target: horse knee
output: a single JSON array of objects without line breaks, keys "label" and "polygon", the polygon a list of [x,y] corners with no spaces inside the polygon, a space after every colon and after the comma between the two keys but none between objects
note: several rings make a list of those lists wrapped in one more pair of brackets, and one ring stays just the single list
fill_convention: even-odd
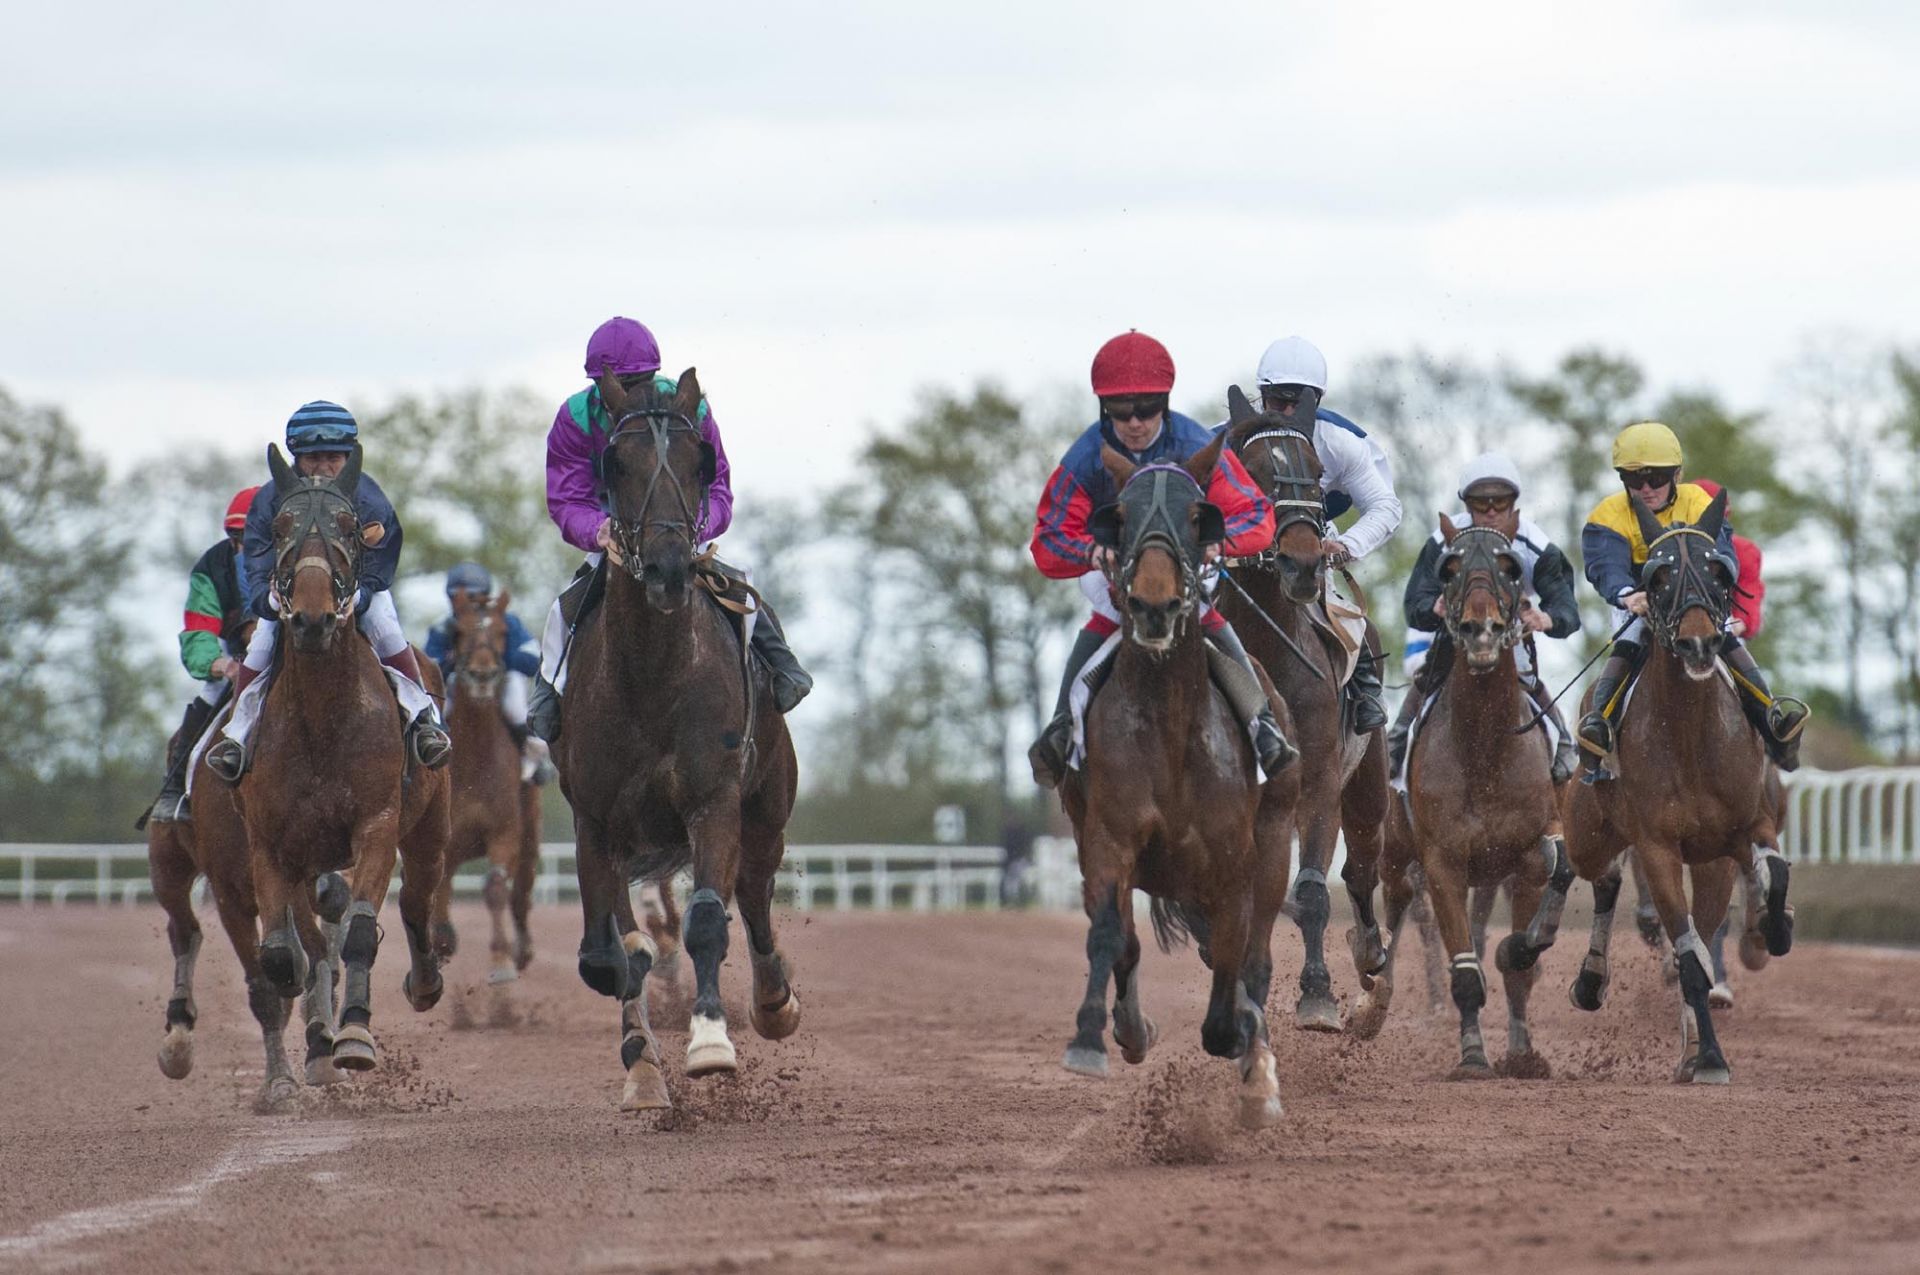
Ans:
[{"label": "horse knee", "polygon": [[321,920],[331,924],[339,924],[352,900],[349,887],[344,877],[338,872],[326,872],[317,879],[315,891],[315,909]]}]

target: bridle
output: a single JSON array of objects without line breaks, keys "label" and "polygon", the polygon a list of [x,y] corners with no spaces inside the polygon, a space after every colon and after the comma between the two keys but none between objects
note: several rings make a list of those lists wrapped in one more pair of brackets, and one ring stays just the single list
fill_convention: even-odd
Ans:
[{"label": "bridle", "polygon": [[1304,523],[1312,527],[1317,539],[1325,539],[1327,520],[1324,492],[1307,459],[1313,448],[1311,436],[1289,425],[1259,430],[1244,440],[1237,449],[1245,462],[1255,444],[1262,445],[1270,484],[1264,493],[1275,510],[1276,523],[1273,543],[1256,555],[1228,560],[1229,567],[1245,565],[1264,570],[1274,569],[1282,555],[1277,546],[1282,535],[1291,526]]},{"label": "bridle", "polygon": [[[307,478],[304,485],[284,500],[280,513],[296,517],[296,530],[277,548],[273,580],[282,622],[291,619],[293,612],[291,599],[295,577],[303,570],[318,568],[328,572],[335,613],[345,618],[352,611],[358,590],[357,576],[363,546],[360,521],[354,501],[329,482]],[[346,563],[344,570],[336,565],[332,555],[294,558],[309,538],[318,537],[329,550],[337,551]],[[339,530],[338,511],[344,511],[351,522],[351,530],[343,535]]]},{"label": "bridle", "polygon": [[[1458,530],[1440,560],[1439,567],[1444,579],[1445,625],[1456,644],[1465,645],[1459,632],[1468,598],[1477,593],[1491,593],[1504,627],[1500,648],[1513,647],[1522,638],[1521,626],[1515,623],[1523,594],[1521,581],[1508,574],[1498,561],[1502,553],[1511,557],[1511,540],[1495,527],[1470,526]],[[1459,563],[1459,569],[1449,578],[1444,575],[1448,563]]]},{"label": "bridle", "polygon": [[1674,600],[1672,607],[1662,607],[1655,593],[1648,589],[1647,624],[1663,647],[1671,649],[1681,620],[1687,612],[1697,607],[1707,611],[1717,632],[1725,628],[1730,609],[1729,592],[1710,579],[1707,570],[1688,549],[1688,538],[1697,538],[1716,548],[1718,543],[1715,537],[1693,526],[1674,526],[1650,543],[1642,580],[1648,580],[1657,565],[1679,571],[1678,587],[1669,591]]},{"label": "bridle", "polygon": [[468,658],[482,646],[491,646],[494,627],[499,620],[491,598],[479,605],[472,632],[462,631],[456,618],[454,676],[483,699],[490,698],[497,689],[505,673],[505,645],[503,641],[499,653],[501,660],[489,674],[481,675],[468,670]]},{"label": "bridle", "polygon": [[[630,523],[610,513],[610,533],[618,560],[638,579],[641,569],[641,545],[648,534],[657,531],[673,532],[687,541],[690,551],[696,550],[707,519],[710,481],[702,484],[697,510],[680,478],[668,465],[668,453],[673,434],[683,431],[701,440],[700,430],[691,419],[674,408],[653,405],[628,409],[617,418],[607,438],[606,451],[609,455],[623,437],[644,434],[651,435],[655,451],[655,465],[641,501],[636,522]],[[680,517],[653,517],[649,512],[655,496],[662,490],[661,476],[665,476],[679,507]]]},{"label": "bridle", "polygon": [[1189,557],[1184,545],[1182,521],[1175,516],[1170,499],[1169,480],[1176,476],[1199,494],[1205,495],[1199,483],[1184,467],[1169,462],[1142,466],[1127,480],[1127,489],[1144,480],[1152,484],[1143,517],[1128,520],[1130,536],[1116,573],[1110,567],[1109,582],[1123,598],[1131,594],[1132,583],[1146,549],[1159,547],[1178,564],[1180,609],[1175,622],[1175,634],[1180,633],[1195,610],[1200,591],[1198,563]]}]

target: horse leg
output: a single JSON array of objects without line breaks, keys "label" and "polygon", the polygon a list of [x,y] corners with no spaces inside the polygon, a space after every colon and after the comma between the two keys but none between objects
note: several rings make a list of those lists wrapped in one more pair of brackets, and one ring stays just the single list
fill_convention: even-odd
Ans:
[{"label": "horse leg", "polygon": [[500,985],[514,981],[519,976],[513,955],[513,946],[509,936],[507,915],[511,891],[510,876],[519,846],[518,827],[510,825],[495,830],[489,839],[488,852],[489,869],[483,887],[483,898],[489,910],[491,927],[489,984]]},{"label": "horse leg", "polygon": [[335,1037],[335,985],[332,967],[328,959],[330,940],[321,927],[318,916],[309,898],[304,893],[297,898],[294,909],[296,930],[309,957],[303,1001],[306,1082],[314,1087],[339,1083],[345,1077],[332,1060]]},{"label": "horse leg", "polygon": [[[1538,951],[1530,937],[1544,912],[1552,905],[1550,867],[1540,859],[1524,863],[1509,883],[1511,932],[1497,947],[1494,961],[1503,978],[1508,1010],[1508,1044],[1502,1072],[1510,1077],[1526,1079],[1545,1078],[1551,1074],[1548,1066],[1533,1048],[1527,1014],[1531,990],[1539,978]],[[1523,918],[1531,916],[1532,920],[1523,930]],[[1564,867],[1566,860],[1562,850],[1558,862]]]},{"label": "horse leg", "polygon": [[[1642,845],[1634,849],[1644,868],[1653,898],[1674,949],[1683,1004],[1681,1011],[1682,1058],[1675,1074],[1675,1083],[1728,1084],[1731,1072],[1713,1029],[1710,1006],[1711,977],[1709,971],[1710,955],[1700,937],[1686,898],[1683,865],[1676,848]],[[1708,898],[1706,919],[1716,929],[1721,916],[1714,915]]]},{"label": "horse leg", "polygon": [[[444,980],[440,972],[441,961],[430,940],[433,895],[452,877],[445,869],[445,848],[448,831],[447,808],[450,802],[450,786],[442,785],[437,796],[397,846],[402,881],[398,904],[410,957],[410,969],[403,978],[402,989],[414,1011],[424,1012],[434,1007],[444,992]],[[393,855],[387,857],[390,873]]]},{"label": "horse leg", "polygon": [[770,832],[755,823],[743,826],[743,847],[736,897],[748,939],[753,982],[750,1018],[754,1029],[763,1039],[778,1040],[792,1036],[800,1024],[801,1006],[790,980],[787,960],[778,947],[770,914],[778,866],[784,854],[784,833],[776,828]]},{"label": "horse leg", "polygon": [[1244,1057],[1258,1038],[1263,1016],[1248,994],[1244,981],[1244,969],[1248,961],[1250,924],[1248,900],[1234,897],[1213,910],[1209,918],[1210,947],[1214,958],[1213,985],[1201,1032],[1203,1048],[1212,1056],[1238,1060]]},{"label": "horse leg", "polygon": [[1086,946],[1089,969],[1086,993],[1076,1016],[1076,1032],[1065,1053],[1062,1064],[1069,1070],[1083,1075],[1104,1078],[1108,1071],[1107,1055],[1103,1037],[1107,1023],[1106,995],[1108,983],[1124,947],[1125,928],[1121,916],[1121,899],[1132,899],[1120,882],[1087,880],[1083,896],[1090,923]]},{"label": "horse leg", "polygon": [[1132,908],[1120,910],[1122,945],[1113,967],[1115,994],[1113,1009],[1113,1035],[1125,1061],[1131,1065],[1141,1064],[1158,1037],[1158,1026],[1144,1013],[1141,1003],[1139,964],[1142,950]]},{"label": "horse leg", "polygon": [[695,968],[695,991],[685,1069],[690,1077],[737,1070],[736,1050],[727,1033],[727,1023],[719,989],[719,971],[727,953],[729,921],[725,902],[734,895],[740,856],[741,813],[738,794],[719,794],[702,814],[687,822],[693,848],[694,890],[683,918],[683,945]]},{"label": "horse leg", "polygon": [[167,932],[174,963],[174,986],[165,1011],[165,1030],[158,1056],[159,1069],[170,1079],[182,1079],[191,1072],[193,1061],[193,1033],[198,1016],[193,996],[193,973],[204,935],[193,910],[191,890],[197,868],[176,832],[184,826],[176,823],[150,823],[149,850],[150,879],[156,896],[168,916]]},{"label": "horse leg", "polygon": [[[1405,924],[1416,904],[1424,904],[1424,873],[1420,878],[1423,887],[1416,887],[1414,873],[1418,871],[1416,864],[1404,871],[1388,873],[1383,880],[1384,920],[1388,934],[1386,963],[1369,988],[1364,991],[1350,1018],[1349,1031],[1359,1039],[1374,1039],[1383,1027],[1390,1008],[1394,991],[1394,973]],[[1429,971],[1430,992],[1437,999],[1440,977],[1439,942],[1437,935],[1423,940]],[[1427,927],[1432,927],[1432,914],[1429,907],[1424,909]]]},{"label": "horse leg", "polygon": [[[390,884],[397,856],[396,837],[397,812],[362,823],[353,833],[352,899],[343,915],[345,931],[341,946],[344,975],[339,1018],[332,1055],[336,1066],[355,1071],[369,1070],[377,1065],[377,1051],[371,1029],[371,970],[377,955],[379,936],[376,918]],[[437,872],[423,883],[409,870],[403,888],[429,893],[438,883]]]},{"label": "horse leg", "polygon": [[1444,1012],[1448,986],[1447,967],[1442,943],[1427,892],[1424,870],[1416,863],[1409,868],[1409,882],[1413,892],[1408,908],[1421,937],[1428,1006],[1429,1012],[1437,1016]]},{"label": "horse leg", "polygon": [[1570,999],[1577,1008],[1595,1012],[1602,1007],[1610,980],[1609,951],[1614,915],[1623,882],[1622,861],[1626,858],[1624,854],[1615,858],[1604,873],[1593,882],[1594,906],[1590,935],[1590,947],[1570,991]]},{"label": "horse leg", "polygon": [[1635,918],[1640,936],[1647,946],[1657,953],[1665,953],[1666,939],[1657,907],[1643,866],[1637,854],[1630,847],[1627,852],[1629,866],[1635,886],[1637,901]]},{"label": "horse leg", "polygon": [[[1510,887],[1515,931],[1502,942],[1496,961],[1509,963],[1516,972],[1534,969],[1540,955],[1554,944],[1574,873],[1564,840],[1556,835],[1543,836],[1538,846],[1539,858],[1535,863],[1525,866]],[[1538,904],[1523,932],[1518,927],[1518,919],[1523,914],[1517,882],[1523,878],[1530,884],[1527,893],[1530,900],[1537,896]]]},{"label": "horse leg", "polygon": [[1460,1062],[1451,1074],[1454,1079],[1472,1079],[1492,1075],[1485,1052],[1478,1015],[1486,1000],[1486,982],[1479,958],[1473,949],[1464,867],[1451,861],[1443,850],[1422,848],[1429,893],[1442,939],[1450,955],[1450,987],[1453,1000],[1460,1017]]},{"label": "horse leg", "polygon": [[1345,835],[1347,852],[1342,874],[1357,922],[1346,934],[1363,990],[1386,964],[1387,956],[1374,910],[1373,896],[1380,879],[1380,865],[1384,856],[1384,828],[1391,791],[1388,787],[1384,756],[1384,735],[1376,734],[1369,745],[1369,753],[1341,793],[1341,825]]},{"label": "horse leg", "polygon": [[582,982],[599,994],[623,1001],[631,994],[631,967],[615,912],[617,899],[627,893],[626,879],[607,851],[607,835],[602,825],[575,812],[576,872],[583,915],[583,934],[578,953],[577,969]]},{"label": "horse leg", "polygon": [[462,862],[463,849],[457,850],[450,845],[432,898],[431,943],[436,954],[443,961],[450,959],[457,952],[458,936],[450,914],[451,895],[456,870]]},{"label": "horse leg", "polygon": [[640,887],[641,918],[660,955],[654,965],[655,975],[671,980],[676,976],[682,949],[680,935],[683,921],[675,901],[673,878],[669,877],[663,881],[646,883]]},{"label": "horse leg", "polygon": [[1293,883],[1293,914],[1302,936],[1305,952],[1299,978],[1300,996],[1295,1009],[1295,1027],[1301,1030],[1338,1032],[1341,1028],[1338,1006],[1331,993],[1331,979],[1324,955],[1324,935],[1331,911],[1326,876],[1338,830],[1337,820],[1329,808],[1314,812],[1304,824],[1300,844],[1300,866]]},{"label": "horse leg", "polygon": [[[1791,950],[1795,914],[1787,899],[1789,878],[1789,863],[1776,847],[1755,843],[1751,848],[1751,868],[1746,871],[1748,929],[1759,934],[1767,956],[1784,956]],[[1759,968],[1766,963],[1762,960],[1749,968]]]},{"label": "horse leg", "polygon": [[510,911],[514,929],[512,957],[516,971],[524,971],[531,962],[533,950],[529,927],[529,917],[536,877],[540,862],[540,799],[538,785],[526,784],[523,789],[522,818],[517,855],[513,866]]},{"label": "horse leg", "polygon": [[[1241,1016],[1254,1019],[1250,1045],[1239,1060],[1241,1083],[1238,1098],[1239,1122],[1245,1128],[1262,1128],[1277,1124],[1284,1116],[1277,1076],[1277,1063],[1270,1045],[1263,1001],[1257,1001],[1247,988],[1248,979],[1243,978],[1239,992]],[[1266,928],[1271,931],[1271,921]]]}]

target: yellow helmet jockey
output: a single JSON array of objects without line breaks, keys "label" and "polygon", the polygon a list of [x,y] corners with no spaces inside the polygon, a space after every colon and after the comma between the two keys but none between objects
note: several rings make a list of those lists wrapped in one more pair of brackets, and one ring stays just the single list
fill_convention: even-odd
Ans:
[{"label": "yellow helmet jockey", "polygon": [[1683,450],[1677,437],[1667,425],[1652,420],[1627,426],[1617,437],[1612,448],[1612,464],[1615,469],[1633,471],[1657,468],[1680,468],[1684,463]]}]

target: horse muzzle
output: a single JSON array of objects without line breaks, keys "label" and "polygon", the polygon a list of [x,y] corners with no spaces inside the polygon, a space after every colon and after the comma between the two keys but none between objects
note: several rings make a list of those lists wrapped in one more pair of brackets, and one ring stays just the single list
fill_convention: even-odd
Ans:
[{"label": "horse muzzle", "polygon": [[312,615],[295,609],[286,619],[291,640],[295,648],[307,653],[317,653],[325,649],[342,622],[336,613],[328,612]]},{"label": "horse muzzle", "polygon": [[1688,637],[1676,637],[1673,641],[1673,649],[1680,658],[1687,675],[1692,680],[1703,681],[1713,677],[1720,643],[1717,637],[1692,636]]}]

